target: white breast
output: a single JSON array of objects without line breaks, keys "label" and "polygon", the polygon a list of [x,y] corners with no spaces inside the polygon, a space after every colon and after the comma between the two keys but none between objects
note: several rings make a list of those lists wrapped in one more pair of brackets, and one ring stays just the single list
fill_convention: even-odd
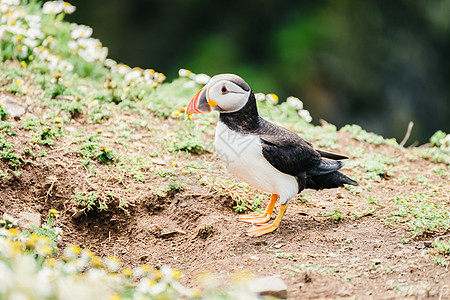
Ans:
[{"label": "white breast", "polygon": [[217,125],[215,137],[215,146],[219,157],[231,173],[250,185],[267,192],[280,195],[280,200],[282,204],[286,203],[298,193],[298,185],[297,180],[293,176],[280,172],[269,163],[263,156],[260,136],[248,134],[244,134],[231,130],[223,123],[219,121]]}]

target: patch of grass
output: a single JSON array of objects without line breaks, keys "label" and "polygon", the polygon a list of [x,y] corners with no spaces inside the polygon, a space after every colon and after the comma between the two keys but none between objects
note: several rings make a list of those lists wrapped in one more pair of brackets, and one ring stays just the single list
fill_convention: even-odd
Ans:
[{"label": "patch of grass", "polygon": [[43,123],[40,119],[34,116],[29,116],[31,117],[27,117],[22,120],[22,128],[25,130],[29,131],[29,130],[33,131],[38,129]]},{"label": "patch of grass", "polygon": [[362,193],[362,188],[358,186],[348,185],[344,185],[344,188],[348,190],[351,194],[356,195],[358,195]]},{"label": "patch of grass", "polygon": [[1,134],[0,135],[0,158],[8,161],[10,166],[15,167],[19,166],[20,164],[24,162],[23,158],[19,155],[15,153],[14,152],[15,145],[7,141],[5,135]]},{"label": "patch of grass", "polygon": [[382,153],[376,152],[366,154],[359,158],[351,160],[347,163],[350,168],[357,168],[361,169],[365,172],[363,176],[366,179],[381,180],[381,178],[385,178],[393,176],[392,167],[399,162],[397,158],[390,157]]},{"label": "patch of grass", "polygon": [[38,133],[31,138],[31,142],[48,146],[53,146],[55,143],[57,137],[62,135],[62,128],[57,126],[47,126],[43,128],[38,132]]},{"label": "patch of grass", "polygon": [[325,212],[321,215],[323,216],[326,217],[331,217],[331,218],[333,221],[338,222],[344,219],[344,217],[341,212],[337,209],[333,210],[335,211],[329,212]]},{"label": "patch of grass", "polygon": [[370,216],[374,214],[376,210],[376,208],[372,207],[368,207],[363,211],[353,212],[352,215],[356,218],[361,218],[366,216]]},{"label": "patch of grass", "polygon": [[432,244],[432,246],[436,249],[437,253],[445,256],[449,256],[450,254],[450,240],[444,240],[436,239]]},{"label": "patch of grass", "polygon": [[116,162],[118,158],[114,150],[107,147],[101,146],[99,148],[100,154],[99,154],[95,157],[98,162],[103,163],[109,164],[110,163]]},{"label": "patch of grass", "polygon": [[169,190],[173,192],[179,192],[184,190],[184,188],[182,184],[180,182],[176,181],[170,181],[168,187]]},{"label": "patch of grass", "polygon": [[5,111],[0,102],[0,120],[4,121],[5,120],[6,120],[9,114],[7,114],[9,113]]},{"label": "patch of grass", "polygon": [[104,107],[94,107],[88,111],[88,118],[87,123],[90,124],[98,124],[103,122],[103,121],[108,119],[112,112]]},{"label": "patch of grass", "polygon": [[440,130],[438,130],[432,135],[430,139],[430,143],[434,146],[439,147],[446,144],[445,143],[444,140],[447,135],[446,133]]},{"label": "patch of grass", "polygon": [[48,92],[50,97],[53,99],[54,99],[58,96],[63,95],[70,95],[73,93],[69,92],[68,91],[68,86],[64,84],[59,80],[57,80],[57,81]]},{"label": "patch of grass", "polygon": [[94,209],[94,208],[100,211],[100,212],[106,210],[107,210],[108,207],[105,201],[101,199],[101,197],[97,195],[94,191],[89,193],[85,192],[82,192],[77,189],[76,188],[72,196],[71,195],[72,199],[79,203],[80,206],[84,212],[90,211]]},{"label": "patch of grass", "polygon": [[168,149],[169,152],[181,151],[196,154],[211,152],[208,149],[208,145],[204,141],[204,132],[197,126],[193,122],[189,121],[184,122],[184,126],[172,134],[169,135],[169,140],[171,145]]},{"label": "patch of grass", "polygon": [[313,143],[317,147],[323,147],[335,149],[340,147],[338,143],[338,137],[337,130],[336,126],[328,123],[323,123],[322,126],[313,126],[309,124],[300,129],[300,133],[301,137],[308,141]]},{"label": "patch of grass", "polygon": [[75,96],[73,100],[60,99],[56,100],[47,100],[42,103],[42,106],[52,108],[56,108],[64,112],[68,117],[73,118],[77,118],[83,111],[86,107],[86,104],[83,103],[78,100]]},{"label": "patch of grass", "polygon": [[437,264],[442,266],[442,267],[446,268],[450,265],[449,261],[445,258],[441,257],[433,257],[433,259]]},{"label": "patch of grass", "polygon": [[16,135],[16,132],[15,132],[11,129],[16,126],[15,125],[9,122],[4,121],[0,121],[0,130],[5,132],[8,135]]},{"label": "patch of grass", "polygon": [[359,141],[366,142],[372,144],[378,145],[385,144],[395,147],[399,147],[399,146],[395,139],[386,139],[381,136],[374,133],[368,132],[361,128],[361,126],[353,124],[354,125],[346,125],[340,129],[340,131],[347,132],[349,132],[353,138]]},{"label": "patch of grass", "polygon": [[234,211],[238,213],[243,212],[247,210],[247,206],[245,202],[238,199],[235,200],[236,205],[234,206],[233,207]]},{"label": "patch of grass", "polygon": [[204,180],[201,176],[199,179],[202,184],[208,186],[212,186],[219,195],[230,196],[236,204],[233,208],[237,212],[243,212],[249,210],[259,213],[263,210],[261,204],[266,196],[264,194],[260,194],[254,190],[248,185],[244,183],[238,181],[230,180],[225,180],[222,178],[214,178],[209,182]]},{"label": "patch of grass", "polygon": [[381,199],[371,196],[369,196],[366,198],[369,204],[371,204],[381,207],[383,207],[382,203],[381,205],[380,203]]},{"label": "patch of grass", "polygon": [[286,259],[290,260],[294,259],[294,255],[290,253],[285,253],[283,252],[279,249],[267,249],[266,251],[274,253],[276,258]]},{"label": "patch of grass", "polygon": [[414,149],[418,154],[421,157],[435,163],[444,163],[448,165],[450,165],[450,148],[440,148],[428,147],[424,147],[422,148],[418,148]]},{"label": "patch of grass", "polygon": [[87,138],[85,143],[81,146],[77,153],[83,157],[95,160],[99,161],[98,162],[107,164],[115,162],[118,160],[118,156],[116,155],[114,150],[109,148],[110,147],[99,146],[98,141],[98,137],[99,136],[95,135]]},{"label": "patch of grass", "polygon": [[36,156],[33,151],[29,148],[25,148],[23,149],[25,156],[30,156],[34,159],[36,159]]},{"label": "patch of grass", "polygon": [[[77,153],[84,158],[87,159],[97,160],[98,162],[107,164],[116,162],[119,160],[119,156],[115,152],[114,150],[108,147],[98,145],[102,143],[98,133],[96,133],[87,137],[83,139],[84,142],[81,146]],[[89,164],[89,160],[86,160],[85,166]]]},{"label": "patch of grass", "polygon": [[445,232],[450,229],[450,210],[442,203],[436,204],[436,198],[441,197],[435,193],[420,193],[411,195],[404,194],[401,196],[393,198],[392,201],[397,206],[397,210],[390,213],[390,220],[397,223],[405,223],[409,225],[409,230],[412,234],[413,237],[429,234],[433,234]]}]

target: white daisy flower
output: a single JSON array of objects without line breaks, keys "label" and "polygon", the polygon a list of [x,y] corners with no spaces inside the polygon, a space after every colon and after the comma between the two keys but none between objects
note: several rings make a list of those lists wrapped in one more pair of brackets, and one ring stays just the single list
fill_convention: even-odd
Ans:
[{"label": "white daisy flower", "polygon": [[111,69],[112,68],[117,65],[117,62],[115,60],[108,58],[104,61],[104,65],[109,68]]},{"label": "white daisy flower", "polygon": [[73,23],[71,25],[71,37],[74,39],[78,39],[83,38],[85,39],[91,37],[93,30],[91,27],[84,25],[80,25]]},{"label": "white daisy flower", "polygon": [[299,98],[292,96],[291,96],[287,98],[287,103],[294,107],[298,110],[304,109],[303,108],[303,103]]},{"label": "white daisy flower", "polygon": [[255,99],[258,101],[264,101],[266,97],[264,93],[256,93],[255,95]]},{"label": "white daisy flower", "polygon": [[65,4],[65,2],[63,1],[47,1],[49,2],[45,2],[43,6],[43,13],[46,14],[55,14],[55,15],[60,13],[64,10]]},{"label": "white daisy flower", "polygon": [[128,72],[125,76],[125,80],[128,81],[132,81],[138,79],[142,74],[142,70],[133,68],[131,72]]},{"label": "white daisy flower", "polygon": [[64,7],[63,9],[66,14],[71,14],[75,12],[76,8],[76,7],[67,2],[64,2]]},{"label": "white daisy flower", "polygon": [[298,115],[302,118],[307,122],[310,123],[312,120],[312,118],[308,110],[305,110],[303,109],[298,111]]},{"label": "white daisy flower", "polygon": [[179,69],[178,73],[180,77],[189,77],[190,73],[191,74],[193,73],[189,70],[185,69]]},{"label": "white daisy flower", "polygon": [[196,82],[196,83],[201,84],[206,84],[210,81],[211,77],[205,74],[192,74],[195,76],[189,76],[189,78],[190,78]]},{"label": "white daisy flower", "polygon": [[276,94],[270,93],[272,94],[267,94],[266,97],[266,101],[267,101],[271,104],[276,105],[278,103],[279,99],[279,98]]}]

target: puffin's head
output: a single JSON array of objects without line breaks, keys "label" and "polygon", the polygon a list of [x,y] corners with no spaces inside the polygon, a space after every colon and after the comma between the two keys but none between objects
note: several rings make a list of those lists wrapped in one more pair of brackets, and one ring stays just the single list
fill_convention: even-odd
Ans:
[{"label": "puffin's head", "polygon": [[186,114],[205,113],[211,112],[211,110],[219,111],[221,113],[227,113],[236,112],[243,108],[246,105],[252,91],[248,84],[239,76],[232,74],[223,74],[212,77],[208,84],[199,91],[195,95],[190,102],[186,110]]}]

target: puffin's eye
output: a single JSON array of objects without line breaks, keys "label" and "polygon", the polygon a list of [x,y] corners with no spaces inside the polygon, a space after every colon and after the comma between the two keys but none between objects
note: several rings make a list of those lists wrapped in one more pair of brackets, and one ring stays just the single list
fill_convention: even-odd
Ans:
[{"label": "puffin's eye", "polygon": [[221,91],[222,95],[227,94],[229,92],[227,88],[225,87],[227,86],[222,86]]}]

